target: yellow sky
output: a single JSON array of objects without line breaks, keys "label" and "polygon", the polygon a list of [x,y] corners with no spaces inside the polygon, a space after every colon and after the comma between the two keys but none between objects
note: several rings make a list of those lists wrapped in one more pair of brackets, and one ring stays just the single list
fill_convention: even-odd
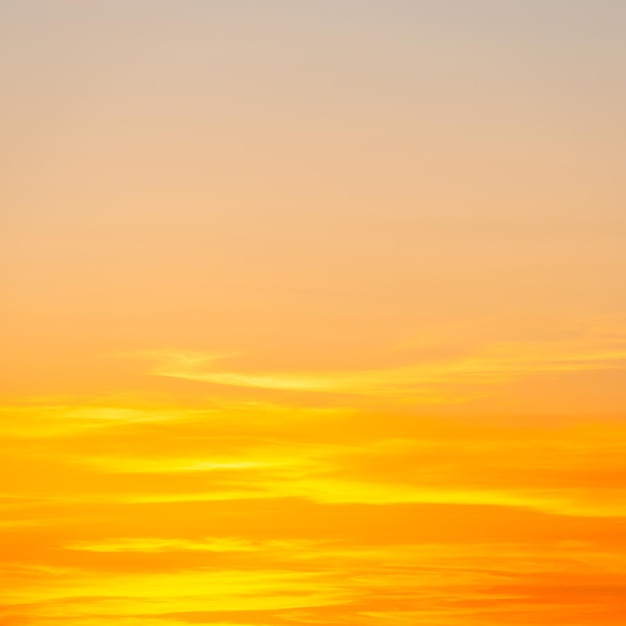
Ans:
[{"label": "yellow sky", "polygon": [[2,362],[0,372],[0,625],[5,626],[305,626],[623,626],[626,585],[626,288],[624,187],[626,8],[619,0],[404,1],[342,0],[122,1],[29,0],[0,4],[2,165]]}]

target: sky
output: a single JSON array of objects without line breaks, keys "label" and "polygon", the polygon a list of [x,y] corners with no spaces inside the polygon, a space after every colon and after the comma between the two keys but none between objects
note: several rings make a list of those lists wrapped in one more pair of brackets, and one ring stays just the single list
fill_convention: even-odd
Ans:
[{"label": "sky", "polygon": [[624,189],[626,134],[626,4],[617,0],[385,0],[89,0],[0,0],[1,233],[0,500],[0,624],[10,626],[621,626],[626,620],[626,276]]}]

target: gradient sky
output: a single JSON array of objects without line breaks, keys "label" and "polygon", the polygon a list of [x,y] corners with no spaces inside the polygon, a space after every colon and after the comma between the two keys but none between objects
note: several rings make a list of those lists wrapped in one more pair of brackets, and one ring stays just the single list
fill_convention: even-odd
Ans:
[{"label": "gradient sky", "polygon": [[622,626],[626,621],[626,190],[626,3],[616,0],[176,0],[0,0],[2,168],[2,365],[0,380],[0,623],[4,626],[503,626]]}]

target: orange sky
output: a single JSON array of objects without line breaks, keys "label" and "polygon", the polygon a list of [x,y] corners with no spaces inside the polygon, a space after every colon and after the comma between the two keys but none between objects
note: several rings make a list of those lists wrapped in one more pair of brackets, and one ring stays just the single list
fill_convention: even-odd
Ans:
[{"label": "orange sky", "polygon": [[0,625],[5,626],[548,626],[622,626],[626,621],[626,274],[624,194],[626,7],[618,0],[405,1],[341,0],[178,0],[24,0],[0,5],[2,164],[2,359],[0,383]]}]

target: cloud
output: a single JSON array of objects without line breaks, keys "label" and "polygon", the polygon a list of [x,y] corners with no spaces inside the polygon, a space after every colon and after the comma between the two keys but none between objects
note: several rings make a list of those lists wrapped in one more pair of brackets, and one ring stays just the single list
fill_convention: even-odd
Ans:
[{"label": "cloud", "polygon": [[155,361],[151,371],[153,375],[205,382],[220,385],[273,390],[361,395],[405,399],[428,404],[463,401],[483,392],[491,385],[530,376],[622,369],[626,367],[626,352],[620,340],[616,347],[592,345],[571,341],[567,342],[520,343],[502,342],[484,346],[481,353],[459,357],[443,362],[430,362],[419,365],[381,369],[321,372],[245,372],[217,370],[214,366],[220,359],[214,355],[156,352],[151,354]]},{"label": "cloud", "polygon": [[[323,445],[298,443],[272,446],[248,442],[238,454],[227,458],[214,455],[210,458],[116,458],[86,457],[82,462],[97,471],[145,478],[132,490],[83,497],[87,500],[129,502],[193,502],[255,499],[300,498],[320,504],[364,504],[371,505],[412,504],[527,508],[555,515],[594,517],[626,517],[626,470],[624,446],[617,443],[623,436],[623,427],[615,424],[603,428],[596,425],[556,429],[548,434],[541,429],[468,429],[454,437],[441,433],[424,431],[422,438],[386,439],[355,445]],[[165,476],[178,477],[183,481],[177,491],[162,490]],[[186,475],[208,478],[190,482]],[[145,480],[152,475],[158,480]]]},{"label": "cloud", "polygon": [[95,552],[185,552],[189,551],[196,552],[231,553],[288,552],[310,550],[319,544],[310,541],[284,540],[276,540],[254,541],[249,539],[233,537],[213,537],[197,540],[151,537],[127,538],[111,539],[89,542],[78,542],[67,545],[66,549]]},{"label": "cloud", "polygon": [[188,413],[185,411],[154,407],[142,408],[123,406],[75,405],[41,405],[0,407],[0,433],[8,437],[33,438],[61,437],[70,436],[113,426],[137,424],[174,420]]},{"label": "cloud", "polygon": [[[245,428],[229,437],[214,437],[214,421],[176,423],[164,429],[149,422],[127,433],[124,446],[115,438],[105,444],[101,437],[87,447],[81,442],[61,458],[55,450],[54,463],[46,461],[43,450],[27,464],[30,469],[35,462],[51,478],[62,483],[42,501],[82,504],[216,502],[296,498],[320,504],[361,504],[377,506],[411,504],[526,508],[557,515],[596,517],[626,517],[626,453],[624,425],[618,421],[542,426],[505,426],[425,420],[388,420],[364,416],[361,430],[365,433],[360,441],[354,436],[351,443],[310,441],[296,430],[270,436],[247,436]],[[41,483],[35,475],[21,479],[31,490],[40,489]],[[359,427],[356,416],[338,425],[339,431]],[[160,444],[154,449],[150,438],[155,438]],[[388,438],[395,431],[399,436]]]},{"label": "cloud", "polygon": [[194,569],[196,570],[133,574],[113,572],[104,573],[67,568],[54,575],[42,575],[30,584],[14,585],[3,595],[3,610],[8,611],[14,607],[24,609],[27,602],[32,619],[59,619],[74,620],[86,615],[109,616],[138,616],[153,617],[175,613],[241,611],[266,611],[332,605],[345,601],[346,593],[338,592],[324,574],[270,569],[232,570]]}]

